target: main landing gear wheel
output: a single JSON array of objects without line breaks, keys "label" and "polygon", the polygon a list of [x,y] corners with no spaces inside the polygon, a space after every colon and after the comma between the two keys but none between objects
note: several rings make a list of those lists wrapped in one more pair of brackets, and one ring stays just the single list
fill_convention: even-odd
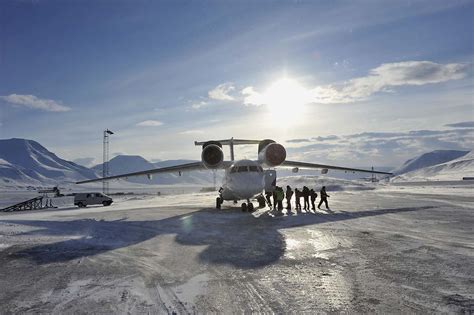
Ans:
[{"label": "main landing gear wheel", "polygon": [[248,207],[246,208],[248,208],[248,212],[253,212],[254,211],[254,207],[252,203],[248,203]]},{"label": "main landing gear wheel", "polygon": [[247,210],[247,204],[246,203],[242,203],[241,208],[242,212],[248,211]]},{"label": "main landing gear wheel", "polygon": [[216,199],[216,209],[221,209],[221,205],[223,202],[222,198],[218,197]]}]

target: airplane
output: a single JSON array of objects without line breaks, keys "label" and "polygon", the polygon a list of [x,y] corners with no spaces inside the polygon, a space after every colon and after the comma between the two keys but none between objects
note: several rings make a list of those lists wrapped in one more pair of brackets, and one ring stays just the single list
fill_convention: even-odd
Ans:
[{"label": "airplane", "polygon": [[[254,211],[254,206],[250,200],[266,191],[272,191],[276,185],[276,167],[292,168],[293,173],[297,173],[299,169],[321,169],[321,174],[327,174],[329,169],[354,172],[361,172],[374,174],[393,175],[392,173],[370,170],[327,165],[286,160],[286,150],[284,146],[270,139],[258,140],[231,139],[195,142],[195,146],[202,146],[201,161],[166,167],[147,170],[77,182],[76,184],[82,184],[116,179],[142,175],[147,175],[150,180],[153,174],[176,172],[180,175],[184,171],[203,170],[208,169],[213,170],[224,169],[225,173],[219,195],[216,199],[216,208],[220,209],[223,201],[232,201],[236,203],[240,200],[246,201],[241,204],[242,211]],[[250,160],[246,159],[234,160],[234,145],[250,145],[258,144],[258,160]],[[230,161],[225,161],[222,145],[228,145],[230,149]]]}]

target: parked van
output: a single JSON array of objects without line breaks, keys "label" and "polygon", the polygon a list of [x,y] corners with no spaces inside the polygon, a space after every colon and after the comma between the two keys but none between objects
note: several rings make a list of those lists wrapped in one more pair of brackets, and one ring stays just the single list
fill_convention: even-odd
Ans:
[{"label": "parked van", "polygon": [[92,205],[101,204],[104,206],[108,206],[114,201],[110,197],[101,193],[97,192],[91,192],[89,193],[79,193],[75,194],[74,201],[74,205],[76,205],[79,207],[85,207],[88,205]]}]

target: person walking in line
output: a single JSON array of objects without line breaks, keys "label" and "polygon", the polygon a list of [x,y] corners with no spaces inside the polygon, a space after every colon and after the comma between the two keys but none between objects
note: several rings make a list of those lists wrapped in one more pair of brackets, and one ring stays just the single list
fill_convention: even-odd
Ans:
[{"label": "person walking in line", "polygon": [[277,188],[276,194],[277,198],[278,210],[280,213],[283,209],[283,201],[285,197],[285,195],[283,189],[284,188],[278,187]]},{"label": "person walking in line", "polygon": [[329,209],[327,198],[331,197],[327,194],[326,189],[326,188],[327,187],[323,186],[320,192],[320,203],[319,201],[318,209],[322,209],[320,207],[322,204],[324,202],[326,206],[326,209],[330,210]]},{"label": "person walking in line", "polygon": [[303,197],[304,201],[304,206],[303,210],[309,210],[309,196],[310,192],[308,187],[306,186],[304,186],[302,192]]},{"label": "person walking in line", "polygon": [[286,192],[287,208],[288,212],[291,212],[291,199],[293,195],[293,192],[290,186],[288,184],[287,186]]},{"label": "person walking in line", "polygon": [[273,194],[271,191],[265,191],[265,196],[267,204],[270,209],[272,209],[272,205],[271,198]]},{"label": "person walking in line", "polygon": [[310,191],[311,207],[312,210],[315,210],[315,201],[317,197],[317,194],[314,189],[311,189]]},{"label": "person walking in line", "polygon": [[300,199],[302,195],[300,190],[296,188],[295,191],[295,208],[297,212],[300,211],[301,211],[301,206]]}]

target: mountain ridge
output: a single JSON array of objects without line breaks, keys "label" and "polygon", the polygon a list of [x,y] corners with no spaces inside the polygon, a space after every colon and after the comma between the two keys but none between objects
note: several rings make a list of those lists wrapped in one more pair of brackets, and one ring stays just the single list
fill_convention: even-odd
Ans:
[{"label": "mountain ridge", "polygon": [[0,177],[5,183],[12,182],[23,182],[31,184],[56,184],[62,182],[73,182],[78,180],[82,180],[96,178],[96,174],[92,170],[61,158],[34,140],[15,138],[9,139],[0,139]]}]

